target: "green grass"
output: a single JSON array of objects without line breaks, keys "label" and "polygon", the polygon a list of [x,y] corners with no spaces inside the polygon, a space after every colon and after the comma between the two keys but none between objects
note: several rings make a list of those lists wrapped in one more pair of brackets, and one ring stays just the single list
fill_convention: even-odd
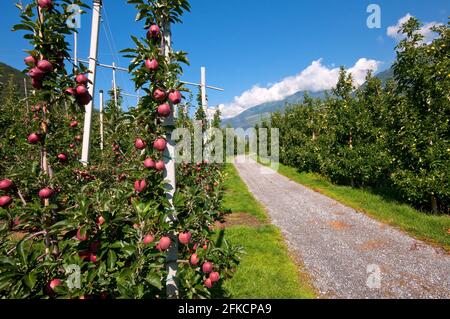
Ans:
[{"label": "green grass", "polygon": [[[231,298],[244,299],[298,299],[315,298],[314,290],[309,286],[307,276],[300,272],[298,267],[290,257],[282,236],[279,230],[273,225],[266,224],[260,227],[242,226],[235,226],[225,229],[224,238],[233,244],[243,246],[245,253],[242,257],[241,262],[234,277],[224,283],[225,290],[229,293]],[[252,195],[232,165],[227,165],[228,178],[226,184],[227,191],[225,195],[223,207],[235,213],[248,213],[263,222],[268,220],[267,215],[263,207]]]},{"label": "green grass", "polygon": [[406,204],[400,203],[383,197],[374,193],[369,190],[359,189],[346,186],[339,186],[332,183],[322,176],[311,173],[303,173],[294,168],[280,164],[278,172],[294,181],[310,188],[355,209],[383,222],[398,228],[417,238],[442,247],[450,252],[450,221],[450,216],[440,216],[427,214],[419,211]]}]

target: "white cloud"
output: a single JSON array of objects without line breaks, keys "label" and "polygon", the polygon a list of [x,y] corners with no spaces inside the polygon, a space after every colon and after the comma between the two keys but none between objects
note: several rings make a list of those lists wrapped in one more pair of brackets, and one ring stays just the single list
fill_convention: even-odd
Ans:
[{"label": "white cloud", "polygon": [[[387,29],[387,35],[392,38],[397,39],[395,40],[399,41],[404,38],[404,35],[398,33],[404,23],[405,24],[410,18],[414,17],[410,14],[408,12],[405,16],[399,19],[396,25],[390,26]],[[438,25],[442,25],[442,23],[434,22],[427,22],[420,28],[418,32],[422,35],[424,36],[423,43],[430,43],[436,38],[437,34],[431,30],[432,27]]]},{"label": "white cloud", "polygon": [[[328,67],[322,64],[322,59],[311,62],[311,65],[295,76],[288,77],[277,83],[265,87],[255,86],[249,90],[245,91],[242,95],[235,97],[233,102],[226,104],[221,104],[219,107],[222,113],[223,118],[228,118],[233,117],[252,107],[256,106],[263,103],[279,101],[300,91],[307,91],[316,92],[330,89],[336,85],[339,75],[339,67]],[[380,64],[379,61],[361,58],[349,70],[353,76],[355,84],[359,85],[363,84],[368,70],[377,71]]]}]

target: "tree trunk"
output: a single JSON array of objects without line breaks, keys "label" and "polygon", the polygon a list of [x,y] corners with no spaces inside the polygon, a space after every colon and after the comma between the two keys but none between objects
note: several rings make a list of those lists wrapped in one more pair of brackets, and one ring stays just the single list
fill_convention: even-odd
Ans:
[{"label": "tree trunk", "polygon": [[432,209],[432,211],[434,214],[438,214],[439,210],[438,212],[438,202],[437,198],[433,195],[431,197]]}]

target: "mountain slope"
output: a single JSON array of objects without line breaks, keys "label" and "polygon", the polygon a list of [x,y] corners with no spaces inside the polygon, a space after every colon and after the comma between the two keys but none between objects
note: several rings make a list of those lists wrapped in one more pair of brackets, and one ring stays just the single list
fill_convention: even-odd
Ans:
[{"label": "mountain slope", "polygon": [[[27,79],[27,85],[29,90],[31,87],[31,83],[26,75],[20,71],[4,63],[0,62],[0,87],[5,88],[11,77],[12,77],[14,83],[17,89],[16,91],[19,97],[22,98],[25,96],[24,89],[24,79]],[[3,88],[0,92],[0,100],[4,92]]]},{"label": "mountain slope", "polygon": [[[230,126],[234,128],[241,128],[246,129],[252,127],[260,123],[265,119],[269,117],[271,113],[279,111],[283,112],[286,108],[287,105],[300,104],[303,102],[304,95],[307,91],[300,91],[288,97],[281,101],[270,102],[255,106],[232,118],[224,119],[222,123],[223,127]],[[393,78],[393,69],[388,69],[376,75],[376,77],[382,80],[383,84],[387,82],[388,79]],[[312,98],[323,98],[326,91],[320,91],[318,92],[307,92]]]}]

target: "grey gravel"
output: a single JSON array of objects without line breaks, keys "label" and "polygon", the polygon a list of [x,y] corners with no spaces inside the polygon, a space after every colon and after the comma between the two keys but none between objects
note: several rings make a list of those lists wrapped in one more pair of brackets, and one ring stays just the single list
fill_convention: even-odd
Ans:
[{"label": "grey gravel", "polygon": [[384,224],[305,187],[257,163],[252,159],[239,156],[236,161],[235,165],[240,175],[256,198],[266,207],[273,223],[280,228],[287,241],[290,251],[301,258],[313,284],[321,297],[330,298],[372,299],[387,298],[399,299],[420,298],[450,298],[450,257],[445,251],[415,239],[392,227]]}]

